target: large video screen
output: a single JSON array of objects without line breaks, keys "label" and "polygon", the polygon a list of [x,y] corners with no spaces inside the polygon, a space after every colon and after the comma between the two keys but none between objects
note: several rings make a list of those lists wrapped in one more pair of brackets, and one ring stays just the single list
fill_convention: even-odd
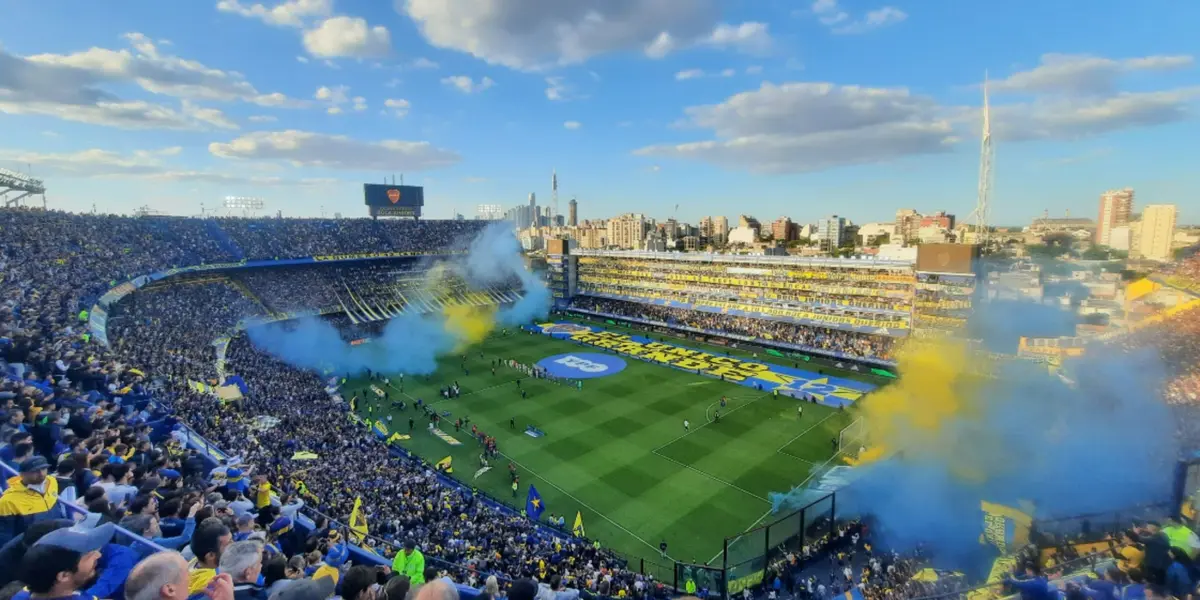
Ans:
[{"label": "large video screen", "polygon": [[424,203],[423,187],[417,186],[374,184],[364,184],[364,199],[373,217],[374,216],[419,217]]}]

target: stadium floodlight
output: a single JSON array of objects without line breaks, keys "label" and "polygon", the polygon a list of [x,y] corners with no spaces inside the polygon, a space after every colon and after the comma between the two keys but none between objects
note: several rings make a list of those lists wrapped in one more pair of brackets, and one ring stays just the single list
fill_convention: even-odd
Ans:
[{"label": "stadium floodlight", "polygon": [[0,203],[5,207],[11,208],[24,204],[24,200],[29,196],[38,195],[42,196],[43,209],[45,209],[45,190],[44,181],[16,171],[0,168]]},{"label": "stadium floodlight", "polygon": [[263,209],[265,205],[264,199],[258,197],[236,196],[226,196],[223,201],[223,206],[229,215],[236,211],[241,211],[243,216],[252,216]]}]

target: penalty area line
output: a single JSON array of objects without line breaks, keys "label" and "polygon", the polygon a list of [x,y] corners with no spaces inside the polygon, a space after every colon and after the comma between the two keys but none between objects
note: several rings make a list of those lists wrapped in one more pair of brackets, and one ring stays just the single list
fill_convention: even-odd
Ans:
[{"label": "penalty area line", "polygon": [[628,529],[605,514],[595,509],[577,497],[540,474],[526,467],[512,457],[501,452],[498,454],[511,461],[514,465],[538,478],[601,518],[610,523],[633,538],[642,543],[656,552],[660,552],[660,549]]},{"label": "penalty area line", "polygon": [[783,452],[786,447],[796,440],[804,436],[822,424],[837,413],[831,411],[828,415],[816,423],[790,439],[779,447],[776,452],[787,454]]},{"label": "penalty area line", "polygon": [[668,456],[662,454],[656,451],[652,451],[653,454],[687,469],[691,470],[719,483],[721,483],[731,488],[739,491],[763,502],[770,503],[768,499],[758,495],[737,485],[722,479],[695,467],[681,462]]},{"label": "penalty area line", "polygon": [[[688,436],[713,423],[713,421],[709,420],[664,444],[650,451],[655,453],[669,446],[683,438]],[[731,414],[737,410],[754,403],[770,395],[764,394],[755,398],[728,411],[725,415]],[[708,416],[708,409],[720,401],[710,404],[706,409],[706,420]]]}]

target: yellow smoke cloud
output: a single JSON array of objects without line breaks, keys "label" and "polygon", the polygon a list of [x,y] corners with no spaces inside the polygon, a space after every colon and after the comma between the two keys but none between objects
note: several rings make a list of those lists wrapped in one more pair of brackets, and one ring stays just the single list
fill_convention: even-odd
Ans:
[{"label": "yellow smoke cloud", "polygon": [[446,328],[456,339],[455,353],[482,341],[491,333],[495,325],[495,308],[488,306],[481,307],[466,305],[449,305],[443,308],[443,314],[446,320]]},{"label": "yellow smoke cloud", "polygon": [[[951,340],[913,340],[906,344],[897,357],[900,377],[890,385],[868,395],[858,402],[868,426],[872,449],[880,448],[902,452],[904,458],[941,463],[949,472],[962,479],[977,482],[985,481],[1003,462],[997,458],[1005,456],[1003,445],[983,422],[982,386],[986,380],[980,373],[987,370],[987,356],[969,351],[965,344]],[[869,463],[878,455],[865,457]]]}]

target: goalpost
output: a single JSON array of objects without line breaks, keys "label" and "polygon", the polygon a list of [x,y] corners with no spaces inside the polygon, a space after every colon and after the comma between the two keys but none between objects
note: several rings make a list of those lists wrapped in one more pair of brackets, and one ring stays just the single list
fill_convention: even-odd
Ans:
[{"label": "goalpost", "polygon": [[864,419],[859,417],[840,431],[838,437],[838,448],[840,452],[857,455],[859,447],[866,441],[866,425]]}]

